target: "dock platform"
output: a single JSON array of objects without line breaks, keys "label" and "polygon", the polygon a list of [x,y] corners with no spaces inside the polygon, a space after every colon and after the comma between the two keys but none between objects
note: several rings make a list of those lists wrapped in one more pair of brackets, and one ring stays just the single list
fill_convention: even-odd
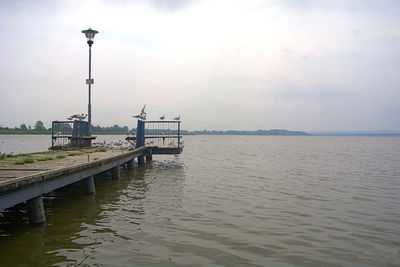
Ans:
[{"label": "dock platform", "polygon": [[134,159],[136,158],[139,165],[145,163],[145,159],[150,162],[152,158],[152,150],[144,146],[132,150],[114,149],[110,150],[94,148],[90,148],[71,151],[53,151],[18,155],[11,157],[7,157],[0,160],[0,211],[7,209],[21,203],[27,202],[28,206],[29,219],[32,224],[41,224],[45,223],[45,219],[42,200],[42,195],[79,181],[86,180],[86,189],[87,194],[92,194],[95,192],[94,183],[94,176],[102,172],[111,171],[113,178],[119,178],[120,174],[120,167],[125,165],[127,169],[134,169]]}]

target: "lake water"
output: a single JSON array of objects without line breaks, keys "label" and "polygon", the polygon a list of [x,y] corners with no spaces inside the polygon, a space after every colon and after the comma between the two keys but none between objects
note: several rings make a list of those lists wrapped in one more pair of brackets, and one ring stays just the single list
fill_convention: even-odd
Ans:
[{"label": "lake water", "polygon": [[[246,136],[185,136],[185,150],[178,156],[154,156],[154,164],[124,172],[120,180],[114,180],[106,173],[96,178],[96,196],[85,196],[82,184],[73,185],[53,193],[45,198],[47,227],[29,227],[24,206],[20,206],[0,215],[0,252],[1,266],[232,266],[400,266],[400,137]],[[0,152],[23,152],[48,149],[50,136],[0,136]],[[118,136],[102,137],[104,139],[123,139]],[[23,145],[11,143],[17,139],[18,143],[24,137]]]}]

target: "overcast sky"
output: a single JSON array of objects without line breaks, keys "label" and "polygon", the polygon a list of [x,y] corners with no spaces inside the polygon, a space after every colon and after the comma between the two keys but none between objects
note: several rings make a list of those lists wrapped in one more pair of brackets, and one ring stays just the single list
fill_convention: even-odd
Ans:
[{"label": "overcast sky", "polygon": [[95,38],[92,53],[92,76],[95,82],[92,88],[92,123],[107,126],[116,124],[134,127],[137,121],[130,116],[138,114],[143,105],[147,104],[148,119],[156,119],[164,114],[169,118],[181,115],[184,129],[249,130],[278,128],[282,129],[312,131],[345,130],[400,130],[400,1],[337,0],[333,1],[289,0],[135,0],[53,0],[20,1],[0,0],[0,125],[12,127],[25,123],[33,126],[36,120],[42,120],[47,128],[53,120],[63,120],[74,113],[87,113],[88,91],[85,80],[88,76],[88,45],[81,31],[90,27],[100,32]]}]

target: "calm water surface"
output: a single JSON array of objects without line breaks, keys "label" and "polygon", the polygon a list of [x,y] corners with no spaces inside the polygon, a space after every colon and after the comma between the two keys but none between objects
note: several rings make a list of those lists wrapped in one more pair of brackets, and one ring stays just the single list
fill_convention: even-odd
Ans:
[{"label": "calm water surface", "polygon": [[[96,178],[96,196],[85,196],[83,185],[77,184],[55,192],[45,198],[47,227],[28,227],[26,212],[22,205],[0,215],[0,266],[210,266],[400,266],[400,137],[289,137],[253,136],[186,136],[184,153],[178,156],[155,156],[153,164],[124,173],[120,180],[112,180],[107,173]],[[23,148],[43,150],[49,146],[50,136],[30,136],[25,139]],[[27,152],[8,150],[12,137],[0,136],[0,152]],[[36,147],[40,142],[44,141],[44,147]]]}]

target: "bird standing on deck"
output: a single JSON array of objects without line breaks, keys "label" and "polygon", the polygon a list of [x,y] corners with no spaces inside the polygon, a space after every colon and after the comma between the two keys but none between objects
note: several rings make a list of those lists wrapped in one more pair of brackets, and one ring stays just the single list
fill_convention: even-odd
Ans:
[{"label": "bird standing on deck", "polygon": [[160,118],[160,120],[164,120],[165,119],[165,115],[162,115]]},{"label": "bird standing on deck", "polygon": [[177,117],[173,119],[179,121],[180,120],[180,116]]}]

